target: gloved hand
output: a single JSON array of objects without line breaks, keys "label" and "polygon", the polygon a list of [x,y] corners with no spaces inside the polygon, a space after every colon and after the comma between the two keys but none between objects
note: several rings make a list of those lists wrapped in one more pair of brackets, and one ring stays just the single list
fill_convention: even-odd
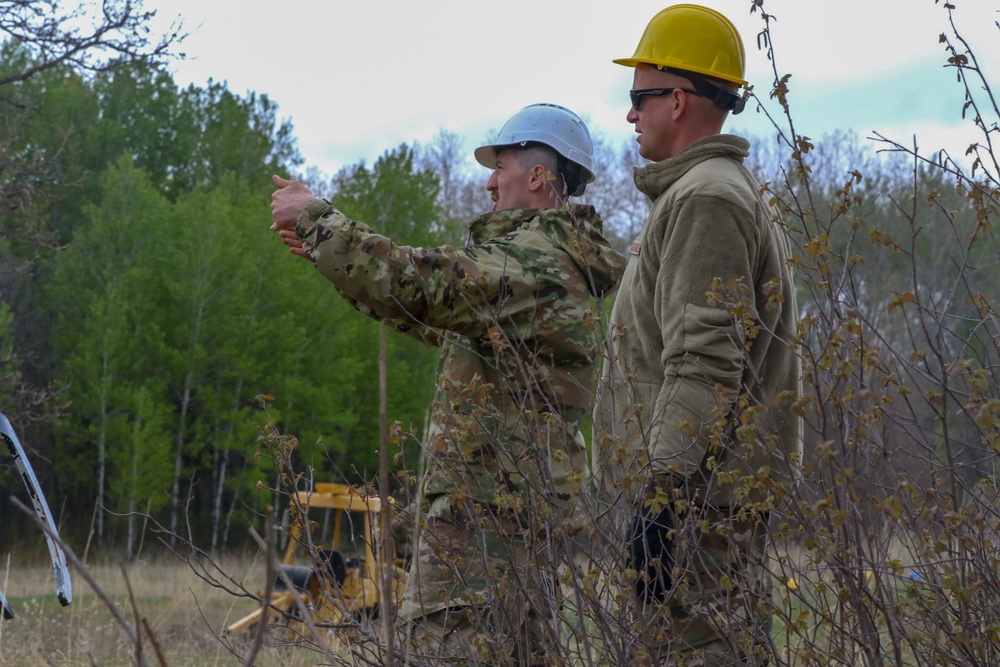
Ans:
[{"label": "gloved hand", "polygon": [[671,573],[674,565],[673,523],[670,507],[664,506],[655,514],[650,506],[642,506],[633,519],[629,534],[631,557],[631,565],[639,574],[635,582],[636,593],[641,601],[663,603],[672,585]]}]

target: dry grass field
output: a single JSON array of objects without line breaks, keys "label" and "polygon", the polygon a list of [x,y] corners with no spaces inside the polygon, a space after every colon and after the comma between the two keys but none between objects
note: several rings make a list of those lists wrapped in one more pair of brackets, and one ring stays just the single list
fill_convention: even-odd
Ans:
[{"label": "dry grass field", "polygon": [[[2,587],[17,617],[0,625],[0,665],[15,667],[95,666],[108,667],[134,665],[134,646],[103,602],[76,571],[72,571],[74,598],[71,606],[61,608],[55,596],[53,574],[47,561],[28,567],[11,565],[9,572],[0,571]],[[242,664],[249,639],[237,638],[231,652],[219,636],[225,626],[256,608],[254,601],[236,599],[212,587],[194,575],[186,564],[167,556],[135,562],[126,569],[139,615],[147,621],[169,667],[204,667]],[[90,566],[89,572],[131,625],[136,625],[125,579],[118,563],[107,563]],[[299,667],[323,662],[322,656],[303,647],[264,647],[253,664],[261,667],[280,666]],[[255,591],[263,585],[263,565],[248,559],[224,561],[225,570],[245,582],[248,588]],[[148,665],[158,667],[161,663],[145,635],[143,649]]]},{"label": "dry grass field", "polygon": [[[823,667],[832,664],[941,665],[998,665],[995,569],[983,565],[984,578],[970,570],[968,584],[944,578],[940,565],[926,564],[919,568],[927,578],[918,580],[870,560],[836,568],[817,565],[800,546],[775,553],[776,574],[772,634],[776,663],[793,667]],[[147,624],[164,657],[160,660],[148,635],[142,634],[144,663],[150,667],[206,667],[242,665],[251,648],[251,633],[228,639],[221,637],[223,629],[258,607],[252,599],[239,599],[206,583],[177,557],[163,556],[139,560],[126,568],[128,584],[118,562],[94,563],[86,570],[132,628],[137,624],[129,596],[129,584],[142,627]],[[123,628],[78,570],[72,569],[74,601],[63,609],[56,600],[53,574],[47,559],[29,565],[0,563],[0,583],[16,613],[15,619],[0,623],[0,667],[124,667],[137,664],[134,645]],[[263,646],[252,663],[258,667],[305,667],[315,665],[373,665],[341,649],[334,656],[288,643]],[[264,587],[264,566],[258,559],[249,556],[220,559],[219,568],[254,592]],[[894,544],[878,560],[891,563],[914,563],[914,556],[900,544]],[[595,664],[582,659],[577,643],[569,642],[566,665]],[[858,590],[853,587],[858,578],[864,582]],[[857,569],[873,570],[857,576]]]}]

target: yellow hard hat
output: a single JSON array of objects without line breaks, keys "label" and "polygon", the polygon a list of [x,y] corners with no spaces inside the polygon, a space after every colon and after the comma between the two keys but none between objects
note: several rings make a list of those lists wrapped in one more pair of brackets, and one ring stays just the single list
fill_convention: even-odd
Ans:
[{"label": "yellow hard hat", "polygon": [[722,14],[706,7],[690,4],[678,4],[663,9],[650,20],[632,57],[616,59],[612,62],[633,68],[640,63],[692,72],[743,85],[747,84],[745,78],[745,54],[742,40],[735,26]]}]

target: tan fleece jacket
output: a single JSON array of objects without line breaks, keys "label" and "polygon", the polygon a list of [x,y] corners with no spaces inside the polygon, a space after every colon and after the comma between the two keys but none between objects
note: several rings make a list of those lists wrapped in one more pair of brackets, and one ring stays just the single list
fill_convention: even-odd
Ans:
[{"label": "tan fleece jacket", "polygon": [[635,488],[636,482],[652,473],[665,475],[697,497],[709,496],[717,506],[731,506],[743,502],[735,488],[765,472],[775,475],[791,474],[789,462],[801,454],[801,422],[790,407],[801,391],[798,356],[786,343],[793,338],[797,317],[796,299],[788,260],[789,242],[774,212],[760,195],[760,185],[743,165],[750,144],[734,135],[717,135],[696,141],[676,157],[636,169],[635,185],[654,201],[646,225],[633,245],[612,312],[608,357],[605,361],[595,409],[594,465],[606,491],[615,494]]}]

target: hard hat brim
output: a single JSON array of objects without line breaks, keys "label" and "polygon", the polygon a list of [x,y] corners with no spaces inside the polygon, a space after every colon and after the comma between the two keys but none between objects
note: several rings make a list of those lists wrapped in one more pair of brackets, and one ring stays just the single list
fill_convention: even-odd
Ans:
[{"label": "hard hat brim", "polygon": [[[476,160],[480,165],[489,169],[495,169],[498,158],[497,148],[509,148],[517,144],[505,144],[500,146],[488,145],[481,146],[474,150],[474,156]],[[574,162],[581,170],[583,177],[583,182],[587,184],[592,183],[596,178],[594,172],[578,163]]]},{"label": "hard hat brim", "polygon": [[746,86],[749,82],[740,78],[723,75],[717,72],[689,66],[690,65],[681,66],[668,62],[654,62],[647,60],[632,57],[611,60],[613,63],[633,68],[640,64],[644,64],[656,67],[671,67],[707,76],[737,84],[741,86]]},{"label": "hard hat brim", "polygon": [[477,162],[481,165],[489,169],[495,169],[498,156],[497,157],[496,147],[492,145],[484,145],[475,149],[474,156]]}]

